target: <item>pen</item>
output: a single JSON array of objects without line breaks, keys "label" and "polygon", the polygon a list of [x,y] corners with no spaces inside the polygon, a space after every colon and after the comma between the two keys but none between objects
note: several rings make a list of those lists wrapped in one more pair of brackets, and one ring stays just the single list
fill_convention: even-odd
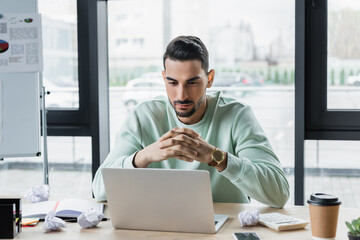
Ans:
[{"label": "pen", "polygon": [[[75,222],[73,223],[77,222],[77,218],[72,218],[70,219],[66,219],[63,221],[72,223]],[[107,221],[111,219],[109,218],[104,217],[104,219],[103,217],[101,221]]]}]

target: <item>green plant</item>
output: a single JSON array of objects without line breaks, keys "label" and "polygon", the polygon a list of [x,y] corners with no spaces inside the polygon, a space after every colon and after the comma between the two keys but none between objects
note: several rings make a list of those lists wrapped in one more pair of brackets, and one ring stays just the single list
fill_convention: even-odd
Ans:
[{"label": "green plant", "polygon": [[290,76],[290,84],[293,85],[294,83],[295,77],[294,73],[295,75],[294,69],[291,69]]},{"label": "green plant", "polygon": [[353,219],[351,223],[346,221],[346,225],[350,231],[350,233],[354,236],[360,236],[360,217],[357,219]]},{"label": "green plant", "polygon": [[269,67],[267,70],[266,81],[271,81],[272,79],[272,75],[271,70]]},{"label": "green plant", "polygon": [[341,69],[340,74],[340,85],[345,85],[345,70],[343,69]]},{"label": "green plant", "polygon": [[284,85],[288,85],[289,83],[288,76],[288,72],[286,68],[284,71],[284,72],[282,81]]},{"label": "green plant", "polygon": [[275,73],[274,80],[276,84],[279,84],[280,82],[279,70],[277,69],[276,68]]},{"label": "green plant", "polygon": [[334,69],[331,69],[331,76],[330,74],[331,81],[331,85],[334,86],[335,84],[335,73]]}]

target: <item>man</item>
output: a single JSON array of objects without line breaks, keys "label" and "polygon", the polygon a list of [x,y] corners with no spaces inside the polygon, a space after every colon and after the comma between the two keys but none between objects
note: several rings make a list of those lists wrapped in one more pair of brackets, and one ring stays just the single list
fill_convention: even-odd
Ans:
[{"label": "man", "polygon": [[284,206],[289,196],[289,186],[279,161],[271,148],[270,144],[255,117],[250,107],[229,98],[223,97],[220,92],[206,96],[206,89],[211,87],[214,80],[215,70],[209,70],[208,53],[206,48],[199,38],[191,36],[180,36],[170,42],[163,57],[164,71],[162,72],[165,83],[168,98],[160,97],[139,104],[127,119],[117,135],[115,146],[97,172],[93,182],[93,191],[97,200],[105,200],[106,196],[101,173],[101,168],[107,167],[116,168],[144,168],[148,167],[157,168],[196,169],[208,170],[210,174],[213,197],[214,202],[237,202],[244,203],[249,202],[248,196],[270,206],[279,208]]}]

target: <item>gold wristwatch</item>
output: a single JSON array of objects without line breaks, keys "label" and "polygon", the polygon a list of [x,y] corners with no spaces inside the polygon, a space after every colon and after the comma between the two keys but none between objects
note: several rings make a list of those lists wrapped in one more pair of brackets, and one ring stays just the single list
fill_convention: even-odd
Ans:
[{"label": "gold wristwatch", "polygon": [[222,151],[216,147],[215,148],[211,153],[211,157],[212,159],[208,164],[208,165],[214,167],[214,166],[218,166],[220,164],[224,161],[226,157],[226,153]]}]

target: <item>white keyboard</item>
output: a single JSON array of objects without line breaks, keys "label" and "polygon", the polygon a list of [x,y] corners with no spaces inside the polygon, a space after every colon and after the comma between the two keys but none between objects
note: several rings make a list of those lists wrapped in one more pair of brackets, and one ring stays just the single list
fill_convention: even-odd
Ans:
[{"label": "white keyboard", "polygon": [[282,214],[273,212],[275,213],[268,213],[260,214],[260,216],[259,223],[263,225],[278,231],[287,230],[299,229],[304,228],[308,225],[309,222],[304,220],[298,219],[297,218]]}]

